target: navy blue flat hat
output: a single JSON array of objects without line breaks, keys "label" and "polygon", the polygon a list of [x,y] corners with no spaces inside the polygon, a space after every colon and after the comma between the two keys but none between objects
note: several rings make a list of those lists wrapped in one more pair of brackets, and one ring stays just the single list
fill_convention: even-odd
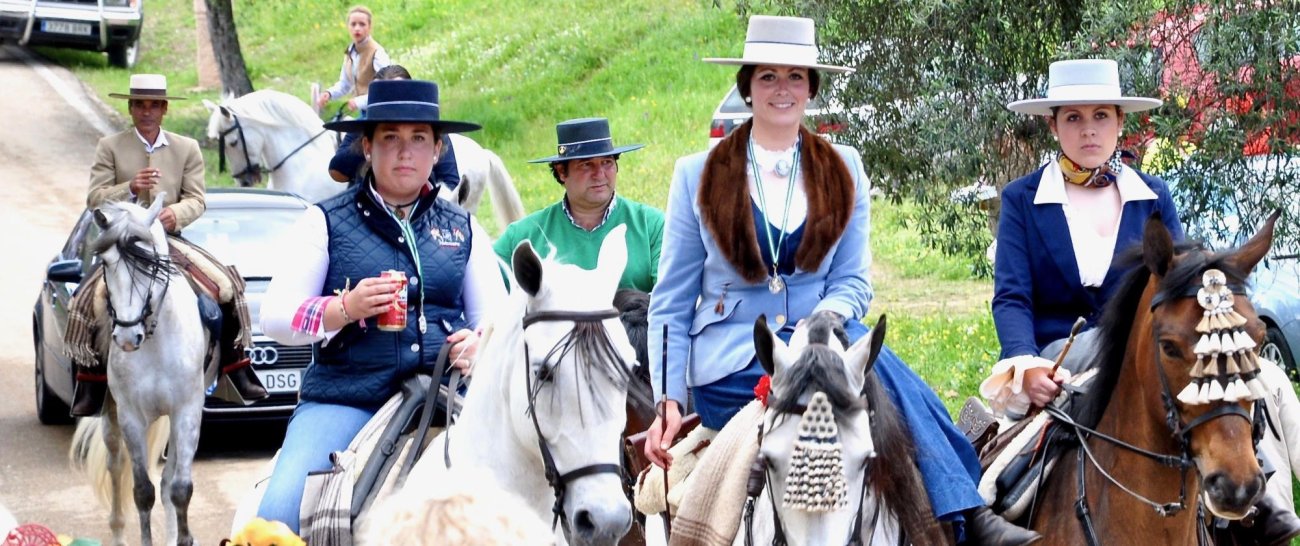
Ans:
[{"label": "navy blue flat hat", "polygon": [[466,122],[445,120],[440,119],[438,86],[433,82],[417,80],[377,80],[370,84],[368,95],[368,112],[364,119],[337,121],[324,124],[325,129],[347,132],[361,132],[365,127],[381,123],[428,123],[443,133],[456,133],[473,131],[481,129],[480,125]]},{"label": "navy blue flat hat", "polygon": [[529,163],[550,163],[620,154],[642,148],[642,143],[617,147],[613,145],[607,118],[580,118],[565,121],[556,125],[558,145],[556,155],[540,159],[530,160]]}]

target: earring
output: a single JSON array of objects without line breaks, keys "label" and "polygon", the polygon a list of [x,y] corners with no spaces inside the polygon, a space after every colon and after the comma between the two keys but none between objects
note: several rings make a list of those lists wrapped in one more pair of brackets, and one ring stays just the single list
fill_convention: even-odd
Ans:
[{"label": "earring", "polygon": [[752,97],[744,97],[744,102],[747,104],[752,104]]}]

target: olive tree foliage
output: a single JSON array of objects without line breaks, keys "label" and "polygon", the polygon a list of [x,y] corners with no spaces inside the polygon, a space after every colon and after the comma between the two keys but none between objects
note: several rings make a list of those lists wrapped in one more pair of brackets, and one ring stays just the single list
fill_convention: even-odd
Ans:
[{"label": "olive tree foliage", "polygon": [[[1004,108],[1011,101],[1044,95],[1049,63],[1066,58],[1101,57],[1119,60],[1126,93],[1167,98],[1158,111],[1127,116],[1122,144],[1141,158],[1153,143],[1195,143],[1163,146],[1164,168],[1197,173],[1180,178],[1176,194],[1185,215],[1203,213],[1227,197],[1242,205],[1241,221],[1252,226],[1264,211],[1294,197],[1300,180],[1260,179],[1250,192],[1242,192],[1252,160],[1243,159],[1243,143],[1261,127],[1275,127],[1269,142],[1276,153],[1288,153],[1297,141],[1296,96],[1284,93],[1288,80],[1294,87],[1300,62],[1287,65],[1277,60],[1295,54],[1295,1],[1214,19],[1206,38],[1196,42],[1196,52],[1207,57],[1205,85],[1217,87],[1215,105],[1185,98],[1208,95],[1208,86],[1171,97],[1170,71],[1160,56],[1173,45],[1159,41],[1177,32],[1177,25],[1159,24],[1169,12],[1231,12],[1237,0],[1084,0],[1046,0],[1032,3],[998,0],[787,0],[774,6],[781,13],[816,18],[823,55],[829,62],[856,67],[854,75],[832,77],[823,88],[849,119],[848,129],[837,138],[861,150],[871,182],[894,202],[914,202],[908,218],[931,248],[970,259],[973,274],[984,276],[992,271],[985,252],[996,232],[999,204],[1000,189],[1060,153],[1045,120],[1013,113]],[[1293,219],[1281,230],[1295,240]],[[1250,78],[1241,78],[1243,61],[1253,69]],[[1190,160],[1173,152],[1193,148]]]}]

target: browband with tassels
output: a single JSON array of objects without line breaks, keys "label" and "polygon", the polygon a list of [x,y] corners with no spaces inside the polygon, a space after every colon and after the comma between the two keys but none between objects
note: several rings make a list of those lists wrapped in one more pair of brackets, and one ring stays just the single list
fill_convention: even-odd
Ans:
[{"label": "browband with tassels", "polygon": [[1255,342],[1244,330],[1247,319],[1234,310],[1234,291],[1228,286],[1226,277],[1222,271],[1209,268],[1202,275],[1203,285],[1196,292],[1197,302],[1206,310],[1196,329],[1201,335],[1194,349],[1197,360],[1190,373],[1192,380],[1177,396],[1178,400],[1187,405],[1203,405],[1218,402],[1236,402],[1240,400],[1258,400],[1265,397],[1267,391],[1259,377],[1260,373]]}]

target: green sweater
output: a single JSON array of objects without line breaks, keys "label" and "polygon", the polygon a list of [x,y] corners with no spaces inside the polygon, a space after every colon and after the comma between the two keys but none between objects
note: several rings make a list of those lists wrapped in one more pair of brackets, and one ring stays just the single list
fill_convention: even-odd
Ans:
[{"label": "green sweater", "polygon": [[657,269],[661,251],[664,217],[662,212],[652,207],[617,196],[616,203],[605,222],[593,231],[587,231],[575,225],[565,212],[562,200],[509,225],[493,245],[496,252],[508,265],[515,247],[526,238],[543,257],[554,247],[554,259],[588,269],[596,268],[601,243],[612,228],[622,224],[627,226],[628,262],[619,284],[619,288],[633,288],[649,293],[657,281]]}]

